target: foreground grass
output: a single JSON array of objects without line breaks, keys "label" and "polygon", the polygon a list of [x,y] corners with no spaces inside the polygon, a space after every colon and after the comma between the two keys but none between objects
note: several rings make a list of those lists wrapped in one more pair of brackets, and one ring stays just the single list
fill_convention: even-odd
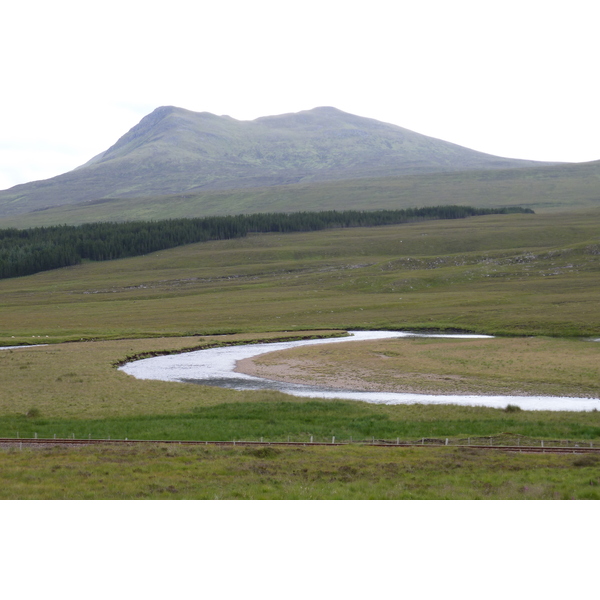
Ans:
[{"label": "foreground grass", "polygon": [[262,448],[222,448],[152,445],[142,448],[69,448],[0,450],[0,499],[362,499],[600,499],[600,457],[579,455],[534,455],[487,452],[473,449],[427,448],[309,447],[285,449]]}]

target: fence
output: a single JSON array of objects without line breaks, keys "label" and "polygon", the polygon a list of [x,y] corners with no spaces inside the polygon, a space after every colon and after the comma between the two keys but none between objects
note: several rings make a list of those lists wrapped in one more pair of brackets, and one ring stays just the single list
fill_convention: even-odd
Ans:
[{"label": "fence", "polygon": [[84,437],[76,437],[76,433],[71,433],[66,436],[58,436],[54,433],[52,438],[40,438],[36,432],[27,437],[22,437],[18,431],[15,438],[0,439],[0,443],[23,442],[46,443],[116,443],[120,442],[137,443],[168,443],[196,444],[281,445],[361,445],[394,446],[428,446],[516,448],[581,449],[600,449],[600,442],[567,439],[559,440],[540,439],[508,433],[491,436],[483,436],[460,438],[442,437],[400,438],[384,439],[373,437],[362,439],[355,439],[351,436],[345,439],[332,435],[327,437],[310,435],[300,436],[287,436],[287,440],[278,438],[270,440],[263,436],[258,440],[244,440],[240,439],[226,440],[165,440],[115,439],[108,435],[101,438],[93,437],[91,433]]}]

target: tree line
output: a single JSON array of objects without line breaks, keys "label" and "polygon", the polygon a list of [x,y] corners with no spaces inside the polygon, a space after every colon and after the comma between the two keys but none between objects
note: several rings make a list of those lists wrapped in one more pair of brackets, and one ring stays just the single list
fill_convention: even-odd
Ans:
[{"label": "tree line", "polygon": [[215,217],[173,219],[157,221],[114,222],[94,223],[72,226],[67,225],[20,229],[0,229],[0,279],[28,275],[43,271],[79,264],[84,260],[100,261],[137,256],[192,243],[243,237],[251,233],[281,233],[311,231],[334,228],[381,226],[433,219],[455,219],[481,215],[515,213],[534,213],[531,209],[517,207],[494,209],[468,207],[455,205],[395,210],[299,212],[295,213],[268,213]]}]

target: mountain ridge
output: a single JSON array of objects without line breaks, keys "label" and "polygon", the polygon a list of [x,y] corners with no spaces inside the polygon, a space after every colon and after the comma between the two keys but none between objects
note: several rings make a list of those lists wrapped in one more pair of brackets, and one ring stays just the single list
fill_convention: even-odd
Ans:
[{"label": "mountain ridge", "polygon": [[212,190],[241,189],[317,182],[467,170],[517,168],[554,164],[497,157],[416,133],[398,126],[344,112],[333,107],[319,107],[309,110],[243,121],[206,112],[195,112],[172,106],[161,106],[147,115],[106,150],[74,170],[49,179],[19,185],[0,192],[0,217],[108,198],[121,198],[191,193]]}]

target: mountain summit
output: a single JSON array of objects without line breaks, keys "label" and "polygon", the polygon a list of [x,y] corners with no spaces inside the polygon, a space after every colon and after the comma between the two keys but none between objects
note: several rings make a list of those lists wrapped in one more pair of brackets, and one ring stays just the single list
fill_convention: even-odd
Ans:
[{"label": "mountain summit", "polygon": [[164,105],[146,116],[111,147],[75,170],[47,180],[19,185],[0,193],[0,216],[23,213],[63,204],[72,204],[102,199],[193,193],[209,190],[260,187],[298,183],[464,170],[526,167],[541,163],[501,158],[478,152],[372,119],[356,116],[331,107],[321,107],[301,112],[242,121],[205,112],[195,112]]}]

